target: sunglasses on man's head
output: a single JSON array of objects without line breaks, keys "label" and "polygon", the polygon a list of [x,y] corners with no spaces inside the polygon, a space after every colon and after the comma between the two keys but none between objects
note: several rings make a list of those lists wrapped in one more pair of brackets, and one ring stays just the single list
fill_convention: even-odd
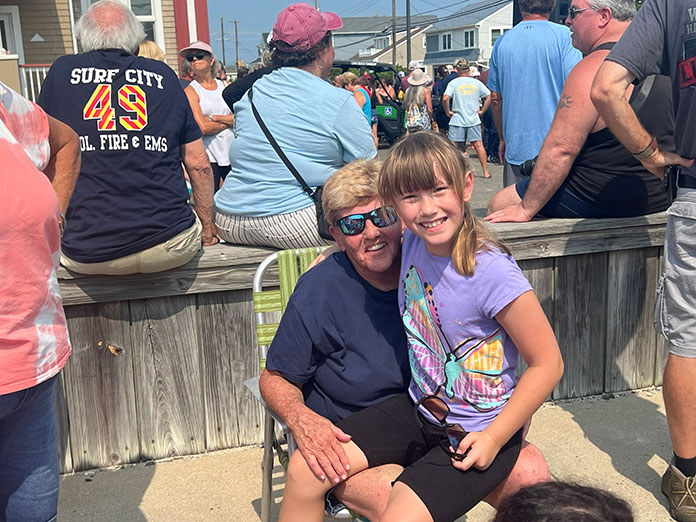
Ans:
[{"label": "sunglasses on man's head", "polygon": [[397,220],[397,215],[394,209],[389,206],[384,206],[362,214],[352,214],[344,217],[336,221],[335,225],[339,227],[344,235],[350,236],[359,234],[364,231],[366,224],[366,219],[369,219],[376,227],[383,228],[394,224]]},{"label": "sunglasses on man's head", "polygon": [[[446,402],[437,396],[425,396],[416,402],[414,410],[418,423],[422,426],[419,409],[421,405],[438,421],[441,426],[449,444],[446,443],[444,438],[438,440],[440,445],[447,455],[453,459],[459,461],[463,460],[469,450],[464,453],[457,453],[457,449],[460,443],[468,433],[459,425],[445,422],[450,411]],[[453,452],[450,447],[454,450]]]},{"label": "sunglasses on man's head", "polygon": [[209,54],[207,53],[202,51],[197,53],[187,55],[186,58],[187,61],[192,62],[194,61],[194,58],[198,60],[202,60]]},{"label": "sunglasses on man's head", "polygon": [[568,10],[568,17],[572,20],[574,20],[579,13],[593,8],[590,7],[582,8],[577,8],[574,6],[570,6]]}]

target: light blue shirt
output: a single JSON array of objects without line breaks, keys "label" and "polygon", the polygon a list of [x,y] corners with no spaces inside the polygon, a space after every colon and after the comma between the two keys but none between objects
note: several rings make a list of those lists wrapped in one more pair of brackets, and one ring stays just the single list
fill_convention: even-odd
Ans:
[{"label": "light blue shirt", "polygon": [[[261,117],[280,147],[311,188],[323,185],[327,178],[344,164],[359,158],[370,159],[377,155],[370,125],[350,92],[335,87],[311,73],[292,67],[284,67],[264,76],[253,85],[254,103]],[[215,205],[225,213],[258,217],[293,212],[314,204],[272,147],[254,117],[247,93],[234,107],[234,131],[236,138],[230,148],[231,171],[227,176],[221,190],[215,194]]]},{"label": "light blue shirt", "polygon": [[450,119],[449,124],[451,126],[469,127],[478,125],[481,123],[478,111],[480,108],[480,100],[490,95],[491,91],[480,81],[472,77],[459,77],[449,82],[444,94],[451,97],[450,108],[454,113]]},{"label": "light blue shirt", "polygon": [[537,156],[544,140],[549,131],[566,77],[582,57],[580,52],[572,46],[570,32],[567,27],[545,20],[535,20],[521,22],[496,40],[491,56],[488,83],[489,90],[502,94],[503,137],[505,141],[505,159],[508,163],[518,165]]}]

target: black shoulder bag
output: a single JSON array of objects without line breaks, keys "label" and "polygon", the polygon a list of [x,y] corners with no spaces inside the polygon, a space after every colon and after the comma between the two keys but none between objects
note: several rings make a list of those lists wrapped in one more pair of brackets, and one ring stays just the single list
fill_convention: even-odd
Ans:
[{"label": "black shoulder bag", "polygon": [[317,230],[320,237],[329,240],[334,240],[329,231],[329,224],[326,219],[322,204],[322,185],[313,190],[309,187],[297,170],[284,153],[266,126],[259,114],[253,101],[253,87],[248,90],[248,96],[253,113],[259,125],[269,142],[283,162],[299,183],[303,190],[313,201],[315,206],[317,223]]}]

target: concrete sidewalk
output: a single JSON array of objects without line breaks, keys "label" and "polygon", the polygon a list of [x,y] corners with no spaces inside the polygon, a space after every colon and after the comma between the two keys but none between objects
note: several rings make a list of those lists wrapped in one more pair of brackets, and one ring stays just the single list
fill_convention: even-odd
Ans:
[{"label": "concrete sidewalk", "polygon": [[[603,398],[594,398],[545,404],[535,416],[528,438],[544,452],[554,478],[572,480],[608,489],[632,503],[637,522],[666,522],[671,520],[666,510],[666,500],[660,491],[660,477],[672,455],[660,389],[651,389]],[[112,471],[83,472],[61,478],[59,517],[60,522],[81,521],[101,522],[134,521],[170,522],[175,521],[228,521],[251,522],[259,520],[261,483],[260,466],[262,450],[257,447],[248,447],[145,465],[135,465]],[[460,520],[483,522],[490,520],[493,510],[487,506],[481,505]],[[275,478],[275,519],[282,496],[283,475],[277,467]]]}]

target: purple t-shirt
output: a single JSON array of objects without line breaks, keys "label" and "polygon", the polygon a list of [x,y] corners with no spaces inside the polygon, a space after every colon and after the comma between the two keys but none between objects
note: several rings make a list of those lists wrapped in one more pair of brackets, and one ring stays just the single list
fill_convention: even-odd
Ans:
[{"label": "purple t-shirt", "polygon": [[[449,257],[438,257],[428,253],[422,240],[406,229],[404,233],[399,304],[407,336],[412,377],[409,392],[414,401],[429,395],[437,395],[447,403],[450,409],[447,422],[460,424],[466,431],[481,431],[491,423],[508,400],[516,384],[515,371],[518,360],[517,348],[495,318],[502,309],[522,294],[532,289],[513,258],[496,250],[478,252],[473,276],[463,276],[456,271]],[[423,414],[432,419],[422,407]]]}]

